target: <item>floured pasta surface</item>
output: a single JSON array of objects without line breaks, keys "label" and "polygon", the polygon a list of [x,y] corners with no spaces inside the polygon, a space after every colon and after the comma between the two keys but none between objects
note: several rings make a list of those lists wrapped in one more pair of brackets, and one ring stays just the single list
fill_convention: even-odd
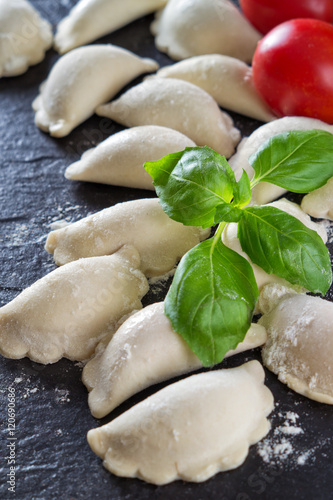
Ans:
[{"label": "floured pasta surface", "polygon": [[262,356],[264,364],[279,377],[281,381],[297,392],[312,399],[324,403],[333,404],[333,304],[318,297],[296,294],[284,296],[277,304],[272,303],[270,310],[258,321],[267,328],[268,340],[262,351]]},{"label": "floured pasta surface", "polygon": [[325,218],[333,220],[333,178],[331,178],[325,185],[318,189],[306,195],[303,199],[301,204],[301,208],[308,214],[313,217],[318,218]]},{"label": "floured pasta surface", "polygon": [[[309,130],[313,129],[324,130],[333,134],[333,126],[316,119],[304,117],[285,117],[273,121],[262,126],[255,130],[249,137],[242,140],[235,155],[231,158],[229,162],[235,173],[237,179],[239,179],[244,169],[248,174],[251,180],[254,174],[254,170],[247,159],[268,139],[281,133],[293,130]],[[278,186],[266,182],[262,182],[253,188],[253,201],[258,204],[264,204],[274,200],[284,194],[286,190]]]},{"label": "floured pasta surface", "polygon": [[267,122],[276,118],[272,113],[256,91],[253,81],[252,74],[252,69],[245,63],[236,58],[217,54],[210,54],[190,58],[170,66],[163,67],[157,72],[156,76],[162,78],[176,78],[184,80],[194,84],[198,86],[210,94],[221,107],[259,120]]},{"label": "floured pasta surface", "polygon": [[138,252],[132,247],[125,247],[112,256],[98,257],[80,260],[57,269],[39,280],[20,294],[12,301],[0,309],[0,353],[6,357],[17,359],[26,356],[36,362],[47,364],[56,362],[63,356],[76,361],[88,359],[93,353],[96,345],[109,331],[122,316],[134,310],[142,307],[140,300],[148,290],[148,282],[138,268],[140,262]]},{"label": "floured pasta surface", "polygon": [[228,157],[232,155],[235,147],[240,139],[240,131],[233,126],[233,121],[229,115],[221,111],[216,102],[209,94],[195,85],[179,79],[165,79],[151,78],[130,89],[118,99],[108,104],[99,106],[96,111],[99,115],[108,117],[123,125],[130,127],[141,125],[158,125],[167,127],[177,130],[190,138],[199,146],[207,145],[219,153]]},{"label": "floured pasta surface", "polygon": [[[169,320],[164,313],[164,302],[159,302],[146,307],[128,318],[120,327],[114,335],[107,346],[98,346],[97,352],[93,359],[88,362],[83,371],[82,380],[90,392],[88,401],[92,414],[98,418],[102,418],[124,401],[136,393],[151,385],[194,370],[202,367],[201,362],[188,346],[181,336],[174,331]],[[235,350],[227,353],[226,357],[262,345],[266,340],[266,332],[264,327],[256,324],[252,324],[243,342],[239,344]]]},{"label": "floured pasta surface", "polygon": [[247,62],[251,62],[257,43],[261,36],[243,16],[237,7],[228,0],[169,0],[164,10],[157,14],[156,18],[151,27],[152,32],[155,36],[156,47],[163,52],[167,53],[171,58],[178,60],[199,55],[217,53],[231,56]]},{"label": "floured pasta surface", "polygon": [[51,46],[53,41],[52,28],[50,23],[42,18],[28,0],[0,0],[0,77],[8,77],[20,75],[27,71],[29,66],[37,64],[43,60],[46,52]]},{"label": "floured pasta surface", "polygon": [[115,205],[58,230],[52,231],[48,236],[45,247],[48,252],[53,254],[56,264],[61,265],[85,257],[112,254],[125,244],[131,244],[138,250],[141,258],[141,269],[148,276],[158,276],[164,274],[172,269],[180,258],[190,249],[208,236],[211,229],[203,229],[199,227],[185,226],[169,218],[162,209],[157,199],[140,199]]},{"label": "floured pasta surface", "polygon": [[137,19],[161,8],[165,5],[167,0],[79,0],[66,17],[59,23],[55,37],[55,47],[58,52],[62,54],[81,45],[84,45],[118,29]]},{"label": "floured pasta surface", "polygon": [[192,376],[168,386],[130,409],[106,425],[89,431],[87,437],[92,450],[104,460],[104,466],[110,471],[120,476],[136,477],[155,484],[162,485],[178,479],[197,482],[205,481],[218,472],[236,468],[244,462],[250,445],[255,443],[266,435],[270,427],[267,416],[273,408],[273,397],[268,388],[264,386],[264,371],[258,361],[251,361],[237,368],[213,371]]},{"label": "floured pasta surface", "polygon": [[143,189],[154,190],[151,177],[145,170],[143,166],[144,162],[158,160],[168,154],[180,151],[188,147],[194,147],[195,143],[183,134],[169,128],[151,125],[135,127],[114,134],[94,148],[85,152],[79,161],[74,163],[67,168],[65,175],[67,179],[87,181]]},{"label": "floured pasta surface", "polygon": [[[238,223],[229,223],[222,234],[222,240],[224,244],[244,257],[250,262],[254,272],[259,291],[266,285],[270,283],[276,283],[288,287],[293,287],[299,290],[300,288],[292,285],[284,279],[274,274],[268,274],[261,268],[252,262],[247,255],[242,249],[237,235]],[[327,234],[325,228],[321,225],[312,221],[302,210],[298,205],[285,199],[282,199],[275,202],[269,204],[269,205],[277,208],[293,216],[309,228],[317,232],[325,244],[327,240]],[[256,312],[261,312],[258,303]]]},{"label": "floured pasta surface", "polygon": [[38,127],[56,137],[62,137],[68,135],[73,129],[92,115],[96,107],[114,97],[123,87],[140,74],[153,71],[158,68],[158,64],[150,59],[142,59],[131,52],[122,48],[110,44],[108,45],[95,45],[82,47],[72,51],[59,59],[52,69],[47,79],[40,87],[40,95],[33,101],[33,108],[36,113],[35,122]]}]

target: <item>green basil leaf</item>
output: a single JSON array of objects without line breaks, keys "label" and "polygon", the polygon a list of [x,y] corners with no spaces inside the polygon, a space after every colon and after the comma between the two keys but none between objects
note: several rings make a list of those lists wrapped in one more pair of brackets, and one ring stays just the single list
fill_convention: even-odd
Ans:
[{"label": "green basil leaf", "polygon": [[292,216],[274,207],[250,207],[243,210],[244,214],[238,225],[238,235],[242,248],[253,262],[270,274],[273,273],[285,279],[291,283],[301,285],[311,292],[325,294],[329,288],[332,280],[332,275],[329,252],[319,235],[314,231],[306,227],[298,220]]},{"label": "green basil leaf", "polygon": [[222,205],[221,203],[216,209],[216,211],[214,219],[214,224],[217,224],[223,221],[226,222],[238,222],[241,218],[243,215],[243,210],[237,207],[234,207],[233,204],[226,204]]},{"label": "green basil leaf", "polygon": [[333,134],[320,130],[308,130],[306,131],[292,131],[283,133],[275,136],[267,140],[259,149],[256,153],[250,156],[249,161],[255,172],[254,178],[252,180],[252,185],[263,181],[271,183],[296,193],[307,193],[324,185],[333,175]]},{"label": "green basil leaf", "polygon": [[225,158],[208,147],[187,148],[181,152],[168,155],[160,160],[152,162],[145,162],[144,167],[151,176],[163,210],[173,219],[186,225],[208,227],[213,225],[216,207],[221,204],[228,203],[232,200],[234,187],[236,183],[234,173]]},{"label": "green basil leaf", "polygon": [[212,238],[201,243],[188,252],[182,259],[175,274],[173,282],[165,300],[165,311],[170,320],[174,330],[180,334],[205,366],[210,366],[220,362],[228,351],[235,348],[244,338],[247,331],[250,326],[254,307],[258,297],[258,290],[252,268],[248,261],[232,250],[224,246],[220,238],[216,241]]},{"label": "green basil leaf", "polygon": [[242,175],[240,179],[237,183],[234,189],[234,199],[233,203],[234,205],[243,207],[245,206],[250,202],[252,195],[249,177],[245,170],[244,169]]}]

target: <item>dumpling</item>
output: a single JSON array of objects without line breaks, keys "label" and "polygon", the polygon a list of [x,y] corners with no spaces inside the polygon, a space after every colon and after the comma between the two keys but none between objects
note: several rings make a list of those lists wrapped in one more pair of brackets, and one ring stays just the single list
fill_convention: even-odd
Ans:
[{"label": "dumpling", "polygon": [[279,380],[298,393],[322,403],[333,404],[333,304],[318,297],[300,294],[284,295],[280,302],[271,304],[271,310],[258,321],[267,328],[268,340],[262,351],[263,363],[278,376]]},{"label": "dumpling", "polygon": [[89,431],[87,437],[90,446],[95,453],[104,460],[104,466],[111,472],[119,476],[136,477],[157,485],[162,485],[178,479],[197,482],[205,481],[218,472],[233,469],[242,464],[247,456],[250,445],[256,443],[268,433],[270,424],[266,417],[273,410],[273,397],[270,391],[264,384],[264,370],[258,361],[251,361],[236,368],[212,371],[192,376],[168,386],[133,407],[106,425]]},{"label": "dumpling", "polygon": [[79,161],[74,163],[67,168],[65,175],[67,179],[96,182],[135,188],[154,190],[151,177],[145,170],[143,166],[144,162],[158,160],[168,154],[180,151],[188,147],[194,147],[195,143],[190,139],[177,131],[164,127],[149,125],[146,126],[134,127],[114,134],[94,148],[85,152]]},{"label": "dumpling", "polygon": [[217,53],[231,56],[247,62],[251,62],[257,43],[261,37],[260,33],[245,19],[235,5],[227,0],[169,0],[164,10],[157,14],[156,18],[151,27],[152,33],[156,36],[155,41],[157,49],[167,53],[172,59],[178,60],[199,55]]},{"label": "dumpling", "polygon": [[331,178],[325,185],[318,189],[306,195],[303,199],[301,205],[302,210],[311,216],[317,218],[325,218],[333,220],[333,178]]},{"label": "dumpling", "polygon": [[[120,327],[114,335],[105,349],[101,347],[93,359],[88,362],[83,371],[82,380],[90,392],[88,400],[91,413],[97,418],[102,418],[124,401],[136,393],[149,386],[202,367],[200,361],[179,334],[175,333],[168,318],[164,315],[164,301],[146,307],[128,318]],[[266,340],[266,329],[256,324],[252,324],[246,335],[244,341],[237,345],[236,350],[228,352],[226,357],[262,345]]]},{"label": "dumpling", "polygon": [[213,98],[207,93],[195,85],[178,79],[164,79],[152,78],[130,89],[118,99],[110,103],[98,107],[96,111],[99,115],[108,117],[123,125],[130,127],[141,125],[158,125],[167,127],[177,130],[190,138],[199,146],[207,145],[219,153],[229,158],[233,153],[235,145],[240,141],[240,131],[233,126],[231,117],[221,111]]},{"label": "dumpling", "polygon": [[124,49],[110,44],[108,45],[94,45],[79,48],[60,58],[52,69],[47,79],[40,87],[40,95],[33,101],[33,108],[36,113],[35,122],[38,127],[56,137],[62,137],[68,135],[73,129],[92,115],[99,104],[106,102],[116,95],[123,87],[140,74],[157,70],[158,64],[150,59],[143,59]]},{"label": "dumpling", "polygon": [[137,19],[153,12],[165,6],[167,0],[79,0],[75,6],[70,11],[68,16],[59,23],[55,37],[55,48],[61,54],[81,45],[84,45],[93,41],[124,26]]},{"label": "dumpling", "polygon": [[[228,161],[235,172],[236,178],[240,178],[243,168],[248,174],[251,180],[255,172],[247,160],[254,153],[255,153],[264,142],[275,135],[288,131],[295,130],[308,130],[315,129],[324,130],[333,133],[333,126],[316,119],[304,117],[286,117],[272,121],[262,126],[255,130],[249,137],[242,140],[235,155]],[[278,186],[263,182],[253,188],[253,201],[258,204],[265,204],[279,197],[288,191]]]},{"label": "dumpling", "polygon": [[276,118],[272,113],[256,91],[253,81],[252,70],[247,64],[235,58],[217,54],[209,54],[190,58],[172,65],[162,68],[157,72],[156,76],[160,78],[176,78],[184,80],[194,84],[198,86],[210,94],[221,107],[259,120],[267,122]]},{"label": "dumpling", "polygon": [[[238,223],[229,223],[226,227],[222,235],[222,240],[224,244],[244,257],[251,263],[259,290],[259,291],[266,285],[270,283],[276,283],[288,287],[294,287],[300,291],[300,288],[291,284],[284,279],[274,274],[268,274],[261,268],[252,262],[247,255],[242,249],[237,235]],[[327,234],[325,228],[321,225],[312,221],[302,210],[298,205],[285,199],[281,199],[268,205],[278,208],[291,215],[302,222],[307,227],[317,232],[325,244],[327,240]],[[260,312],[260,301],[257,305],[257,312]]]},{"label": "dumpling", "polygon": [[141,269],[148,276],[159,276],[169,272],[186,252],[208,236],[211,230],[197,227],[186,226],[169,218],[160,206],[158,198],[128,201],[103,210],[58,230],[52,231],[48,236],[45,247],[48,252],[54,255],[56,264],[61,265],[83,257],[87,257],[112,254],[125,244],[131,244],[138,250],[141,258]]},{"label": "dumpling", "polygon": [[114,328],[117,321],[125,314],[142,307],[140,300],[148,290],[147,280],[138,269],[139,259],[137,251],[132,247],[125,247],[112,256],[96,257],[80,260],[57,269],[39,280],[20,294],[12,301],[0,309],[0,353],[6,357],[17,359],[27,356],[33,361],[41,363],[54,363],[64,356],[72,360],[85,360],[91,357],[98,342]]},{"label": "dumpling", "polygon": [[0,77],[8,77],[20,75],[27,71],[29,66],[37,64],[43,60],[46,52],[51,46],[53,41],[52,28],[50,23],[42,18],[34,7],[26,0],[0,0]]}]

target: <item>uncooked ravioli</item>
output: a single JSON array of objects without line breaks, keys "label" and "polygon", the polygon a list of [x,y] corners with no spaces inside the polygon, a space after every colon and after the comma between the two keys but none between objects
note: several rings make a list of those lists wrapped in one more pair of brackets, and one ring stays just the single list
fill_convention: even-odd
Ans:
[{"label": "uncooked ravioli", "polygon": [[[148,306],[130,316],[119,328],[112,337],[107,346],[103,340],[96,350],[96,354],[88,363],[83,370],[82,379],[90,392],[88,401],[91,412],[96,418],[102,418],[124,401],[136,393],[151,385],[194,370],[202,367],[201,362],[178,333],[174,331],[169,320],[164,313],[164,302],[159,302]],[[236,349],[227,353],[225,357],[262,345],[266,340],[266,332],[264,327],[256,324],[252,324],[243,342],[239,343]]]},{"label": "uncooked ravioli", "polygon": [[165,79],[151,78],[130,89],[119,98],[105,105],[99,106],[96,110],[97,114],[108,117],[123,125],[130,127],[141,125],[158,125],[167,127],[177,130],[190,138],[199,146],[207,145],[222,155],[229,157],[233,154],[236,145],[240,139],[240,131],[233,126],[233,121],[229,115],[221,111],[216,102],[209,94],[195,85],[179,79]]},{"label": "uncooked ravioli", "polygon": [[151,27],[152,32],[155,36],[155,43],[157,48],[166,53],[172,58],[178,60],[204,54],[222,54],[231,56],[247,62],[251,62],[257,43],[262,36],[245,18],[234,4],[227,0],[169,0],[165,8],[157,16]]},{"label": "uncooked ravioli", "polygon": [[98,342],[114,328],[116,323],[122,316],[142,307],[140,300],[148,290],[148,283],[139,268],[140,261],[138,253],[133,247],[125,247],[111,256],[82,259],[57,269],[40,279],[9,303],[0,309],[0,353],[6,357],[17,359],[27,356],[32,360],[41,363],[54,363],[63,356],[76,361],[86,360],[92,355]]},{"label": "uncooked ravioli", "polygon": [[158,64],[153,60],[140,58],[128,50],[110,44],[108,45],[95,45],[78,48],[63,56],[56,62],[47,79],[40,87],[40,95],[33,101],[33,108],[36,113],[35,122],[38,127],[56,137],[62,137],[67,135],[77,126],[91,116],[98,105],[108,101],[113,97],[127,84],[136,77],[143,73],[154,71],[158,68]]},{"label": "uncooked ravioli", "polygon": [[65,173],[66,178],[73,180],[89,181],[135,188],[154,190],[151,177],[145,170],[143,166],[145,162],[158,160],[168,154],[180,151],[188,147],[194,147],[195,143],[183,134],[169,128],[151,125],[135,127],[114,134],[94,148],[85,152],[80,160],[69,166]]},{"label": "uncooked ravioli", "polygon": [[250,446],[264,437],[271,427],[266,417],[273,410],[273,396],[264,383],[264,370],[258,361],[251,361],[237,368],[206,372],[172,384],[146,399],[104,426],[89,431],[87,437],[92,450],[104,460],[104,466],[116,475],[128,477],[136,477],[155,484],[162,485],[178,479],[199,482],[207,480],[218,472],[236,468],[244,462]]},{"label": "uncooked ravioli", "polygon": [[51,232],[48,236],[45,247],[48,252],[53,254],[56,264],[61,265],[85,257],[112,254],[125,244],[131,244],[139,251],[141,262],[140,268],[148,276],[159,276],[171,271],[181,257],[189,250],[209,235],[210,229],[203,229],[199,227],[186,226],[169,218],[160,205],[157,198],[151,199],[141,199],[121,203],[96,213],[60,229]]},{"label": "uncooked ravioli", "polygon": [[58,52],[62,54],[74,48],[91,42],[126,25],[132,21],[163,7],[167,0],[79,0],[64,19],[59,23],[55,37],[55,47]]},{"label": "uncooked ravioli", "polygon": [[279,377],[281,381],[297,392],[312,399],[324,403],[333,404],[333,304],[321,298],[302,294],[288,294],[276,301],[272,300],[269,308],[258,322],[267,328],[268,340],[262,351],[262,356],[264,364]]},{"label": "uncooked ravioli", "polygon": [[52,28],[51,24],[40,16],[31,3],[26,0],[0,0],[0,77],[7,77],[16,76],[26,72],[29,66],[34,65],[40,62],[44,59],[45,53],[51,46],[53,41]]},{"label": "uncooked ravioli", "polygon": [[161,68],[155,75],[160,78],[176,78],[184,80],[194,84],[198,86],[210,94],[221,107],[259,120],[267,122],[276,118],[272,113],[256,91],[253,81],[252,70],[247,64],[233,57],[217,54],[210,54],[190,58],[172,65]]}]

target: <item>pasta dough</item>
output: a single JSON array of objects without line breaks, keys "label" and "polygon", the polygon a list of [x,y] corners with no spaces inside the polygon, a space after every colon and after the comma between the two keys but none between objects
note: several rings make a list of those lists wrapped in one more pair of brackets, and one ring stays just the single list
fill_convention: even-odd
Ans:
[{"label": "pasta dough", "polygon": [[154,190],[151,177],[145,170],[143,166],[144,162],[158,160],[168,154],[180,151],[188,147],[194,147],[195,143],[187,137],[176,131],[165,127],[153,126],[134,127],[112,135],[95,148],[89,150],[83,154],[80,161],[74,163],[67,168],[65,175],[67,179],[97,182],[128,187]]},{"label": "pasta dough", "polygon": [[155,41],[157,48],[163,52],[167,52],[170,57],[177,60],[204,54],[218,53],[231,56],[250,63],[257,44],[261,36],[243,16],[237,7],[227,0],[169,0],[164,10],[157,14],[156,18],[151,27],[152,33],[156,36]]},{"label": "pasta dough", "polygon": [[198,482],[205,481],[218,472],[233,469],[242,464],[248,453],[249,446],[263,438],[269,430],[270,425],[266,417],[273,408],[273,397],[268,388],[264,386],[264,370],[258,361],[251,361],[234,369],[212,371],[192,376],[168,386],[130,409],[106,425],[89,431],[87,436],[89,444],[94,452],[104,460],[104,466],[111,472],[120,476],[135,477],[160,485],[179,479]]},{"label": "pasta dough", "polygon": [[112,254],[125,244],[130,244],[136,247],[141,257],[141,269],[147,276],[158,276],[170,271],[185,253],[209,235],[210,229],[186,226],[170,219],[160,206],[159,201],[155,199],[144,199],[125,202],[103,210],[63,228],[51,232],[47,239],[45,249],[54,255],[55,262],[59,265],[84,257]]},{"label": "pasta dough", "polygon": [[20,75],[27,71],[29,66],[37,64],[43,60],[45,55],[45,51],[51,47],[53,39],[51,24],[42,18],[32,5],[27,0],[0,0],[0,77],[8,77]]},{"label": "pasta dough", "polygon": [[68,16],[59,23],[55,37],[55,47],[58,52],[62,54],[74,48],[91,42],[126,25],[131,22],[156,10],[161,8],[165,5],[167,0],[79,0],[77,4],[73,7]]},{"label": "pasta dough", "polygon": [[[242,140],[235,155],[230,159],[229,163],[235,172],[236,178],[239,179],[244,169],[248,174],[251,180],[255,172],[247,160],[254,153],[255,153],[264,142],[275,135],[292,130],[305,130],[318,129],[327,131],[333,134],[333,126],[319,120],[305,117],[284,117],[262,126],[255,130],[249,137]],[[287,191],[279,186],[263,182],[254,187],[253,192],[253,201],[258,204],[265,204],[279,197]]]},{"label": "pasta dough", "polygon": [[271,304],[271,310],[258,321],[267,328],[268,340],[262,351],[263,363],[278,376],[279,380],[295,391],[307,397],[323,403],[333,404],[333,304],[318,297],[296,294],[284,296],[280,302]]},{"label": "pasta dough", "polygon": [[272,113],[256,91],[253,81],[252,74],[252,69],[245,63],[235,58],[217,54],[212,54],[193,57],[177,63],[173,65],[162,68],[157,72],[156,76],[160,78],[176,78],[184,80],[194,84],[198,86],[210,94],[221,107],[265,122],[270,121],[276,118]]},{"label": "pasta dough", "polygon": [[137,251],[132,247],[125,247],[111,256],[82,259],[58,269],[45,276],[24,291],[11,302],[0,309],[0,351],[3,356],[16,359],[28,356],[31,360],[41,363],[54,363],[64,356],[72,360],[86,360],[93,354],[96,344],[115,327],[115,323],[125,314],[142,307],[140,300],[148,290],[147,280],[138,269],[139,259]]},{"label": "pasta dough", "polygon": [[[261,268],[252,262],[245,252],[242,249],[237,234],[238,223],[229,223],[226,227],[222,235],[222,240],[224,244],[246,258],[250,263],[253,269],[257,284],[260,291],[263,287],[269,283],[276,283],[288,287],[293,287],[298,290],[300,290],[300,288],[291,284],[284,279],[274,274],[268,274]],[[327,240],[326,231],[323,226],[312,221],[301,209],[298,205],[285,199],[282,199],[275,202],[269,204],[269,205],[280,209],[296,218],[309,228],[317,232],[322,239],[325,244]],[[261,312],[260,307],[260,303],[259,301],[256,312]]]},{"label": "pasta dough", "polygon": [[47,79],[40,87],[40,95],[33,101],[33,108],[36,113],[35,122],[38,127],[56,137],[62,137],[68,135],[73,129],[92,115],[99,104],[106,102],[116,95],[123,87],[140,74],[157,70],[158,64],[150,59],[143,59],[124,49],[111,45],[93,45],[79,48],[60,58],[52,69]]},{"label": "pasta dough", "polygon": [[[202,367],[200,360],[191,350],[181,336],[175,333],[168,318],[164,315],[164,302],[159,302],[146,307],[128,318],[118,329],[105,349],[101,346],[92,360],[88,362],[83,371],[82,378],[84,383],[90,392],[88,401],[92,414],[97,418],[102,418],[124,401],[136,393],[151,385],[194,370]],[[267,338],[265,328],[253,323],[243,342],[239,343],[236,350],[228,352],[226,357],[257,347],[265,342]]]},{"label": "pasta dough", "polygon": [[302,200],[301,207],[305,212],[313,217],[320,218],[325,218],[333,220],[333,178],[331,178],[325,185],[318,189],[306,195]]},{"label": "pasta dough", "polygon": [[96,111],[99,115],[108,117],[128,127],[143,125],[159,125],[169,127],[183,133],[200,146],[209,146],[219,153],[229,158],[233,153],[235,145],[239,142],[240,136],[239,130],[233,127],[233,122],[229,115],[221,111],[213,98],[207,93],[195,85],[178,79],[161,79],[153,78],[145,81],[129,90],[118,99],[110,103],[98,107]]}]

